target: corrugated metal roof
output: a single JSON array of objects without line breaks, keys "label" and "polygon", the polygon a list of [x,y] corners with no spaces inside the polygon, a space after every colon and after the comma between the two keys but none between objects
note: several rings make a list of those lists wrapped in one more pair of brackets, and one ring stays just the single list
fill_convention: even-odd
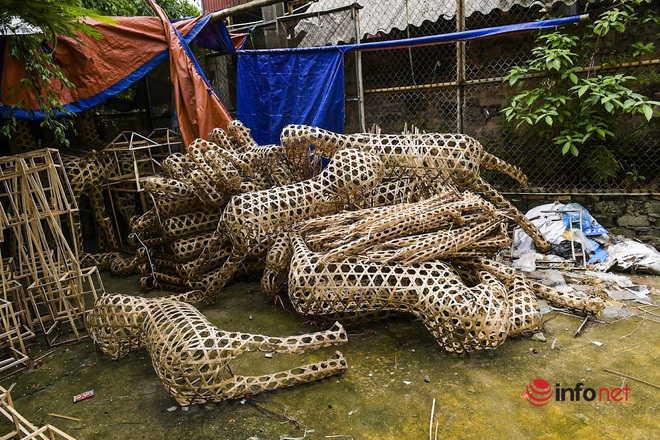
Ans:
[{"label": "corrugated metal roof", "polygon": [[204,13],[218,11],[243,4],[248,3],[253,0],[202,0],[202,7]]},{"label": "corrugated metal roof", "polygon": [[[363,7],[360,13],[360,23],[361,37],[383,33],[388,33],[393,29],[405,30],[408,25],[419,26],[425,21],[436,22],[439,18],[450,19],[456,14],[456,1],[404,0],[357,0]],[[314,45],[313,42],[323,41],[324,44],[336,44],[340,42],[348,42],[355,38],[355,31],[353,21],[346,18],[347,13],[332,15],[326,15],[301,21],[296,27],[296,32],[303,32],[307,34],[302,41],[300,46]],[[568,4],[572,4],[576,0],[546,0],[542,2],[538,0],[465,0],[465,15],[469,17],[476,12],[487,14],[496,9],[507,11],[516,5],[528,7],[535,3],[542,6],[546,3],[552,3],[563,1]],[[308,7],[308,12],[317,12],[348,5],[354,3],[356,0],[319,0]]]}]

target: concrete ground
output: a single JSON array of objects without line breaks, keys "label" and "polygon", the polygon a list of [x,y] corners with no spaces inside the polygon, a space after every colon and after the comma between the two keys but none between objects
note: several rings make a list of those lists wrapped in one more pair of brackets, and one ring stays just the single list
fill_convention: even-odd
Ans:
[{"label": "concrete ground", "polygon": [[[643,439],[660,438],[658,415],[660,372],[658,367],[660,307],[628,303],[638,316],[601,319],[588,322],[579,336],[573,337],[584,319],[557,311],[544,314],[545,342],[531,339],[511,339],[494,351],[455,356],[442,350],[420,322],[402,317],[349,329],[349,344],[304,355],[276,355],[269,359],[260,353],[241,356],[231,365],[234,373],[249,374],[272,372],[329,357],[337,348],[345,354],[350,369],[343,375],[310,384],[261,394],[247,401],[237,400],[181,408],[167,393],[153,371],[148,353],[142,349],[116,362],[102,355],[89,339],[54,349],[32,348],[32,358],[47,354],[41,366],[0,379],[0,385],[12,388],[15,407],[34,424],[50,423],[79,439],[341,439],[430,439],[610,438]],[[317,330],[295,314],[272,307],[272,302],[261,293],[258,282],[234,283],[222,293],[217,304],[201,311],[221,329],[285,336]],[[571,401],[566,390],[566,402],[553,399],[556,388],[575,388],[578,383],[598,391],[606,387],[611,399],[585,401],[583,392],[580,401]],[[545,380],[553,388],[553,398],[543,407],[534,407],[524,396],[529,383],[537,379]],[[137,278],[104,278],[106,292],[137,292]],[[635,280],[652,288],[651,303],[660,304],[659,277],[642,277]],[[73,404],[73,396],[92,389],[95,397]],[[4,420],[0,422],[0,435],[12,429]],[[78,418],[76,422],[56,417],[52,413]]]}]

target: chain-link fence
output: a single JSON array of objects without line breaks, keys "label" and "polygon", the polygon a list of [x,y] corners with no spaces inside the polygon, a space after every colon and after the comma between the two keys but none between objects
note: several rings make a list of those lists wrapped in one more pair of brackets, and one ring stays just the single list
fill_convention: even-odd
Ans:
[{"label": "chain-link fence", "polygon": [[[515,90],[503,80],[513,66],[520,65],[530,58],[534,42],[534,34],[524,33],[495,38],[421,47],[347,53],[345,58],[346,104],[345,133],[356,132],[378,125],[383,133],[394,133],[413,126],[428,132],[463,132],[476,138],[491,152],[503,159],[522,168],[529,178],[528,192],[625,192],[633,189],[654,192],[660,189],[660,140],[657,117],[649,125],[641,118],[622,118],[619,122],[621,130],[604,151],[598,148],[582,150],[579,156],[563,155],[560,148],[551,141],[543,141],[534,130],[517,129],[515,124],[505,122],[501,110],[506,107]],[[252,32],[246,48],[310,47],[372,41],[392,40],[448,33],[539,20],[552,13],[556,16],[575,15],[587,11],[594,17],[601,11],[582,0],[576,2],[517,0],[457,0],[453,2],[440,2],[433,0],[361,0],[358,4],[348,0],[318,0],[312,3],[301,1],[277,5],[262,14],[263,21],[250,25]],[[648,95],[657,99],[658,90],[657,59],[625,66],[605,64],[605,58],[589,60],[602,69],[648,79],[638,86]],[[225,67],[215,68],[216,82],[230,108],[235,109],[233,62],[230,57],[223,57]],[[485,176],[502,191],[520,191],[516,183],[497,173],[489,173]],[[614,166],[613,179],[599,180],[597,166]],[[645,31],[657,35],[657,27]],[[530,81],[542,84],[544,77]],[[617,41],[619,45],[631,44],[626,41]],[[234,29],[249,27],[238,25]]]}]

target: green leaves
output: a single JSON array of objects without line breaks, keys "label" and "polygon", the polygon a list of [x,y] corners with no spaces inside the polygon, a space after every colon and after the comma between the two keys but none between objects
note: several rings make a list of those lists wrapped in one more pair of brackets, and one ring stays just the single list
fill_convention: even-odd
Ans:
[{"label": "green leaves", "polygon": [[42,0],[35,2],[8,0],[0,0],[0,24],[7,24],[12,17],[19,17],[29,23],[42,29],[46,37],[52,40],[57,35],[74,36],[78,31],[93,36],[92,28],[80,22],[80,18],[92,15],[98,15],[92,10],[80,7],[78,0]]},{"label": "green leaves", "polygon": [[651,53],[655,50],[655,46],[654,42],[650,42],[646,43],[639,41],[632,44],[631,47],[633,49],[632,56],[636,58],[640,57],[646,54]]},{"label": "green leaves", "polygon": [[529,69],[524,66],[514,66],[509,73],[504,79],[506,81],[511,85],[513,85],[525,75],[529,74]]},{"label": "green leaves", "polygon": [[578,97],[582,97],[589,89],[589,86],[587,85],[583,85],[576,88],[576,87],[571,88],[570,90],[578,92],[577,93]]},{"label": "green leaves", "polygon": [[593,28],[594,33],[599,36],[603,36],[613,29],[623,33],[626,29],[626,25],[631,16],[629,12],[616,7],[608,11],[606,11],[600,15],[599,19],[595,21]]},{"label": "green leaves", "polygon": [[[649,0],[619,0],[617,4],[600,14],[590,26],[584,28],[588,32],[582,37],[553,32],[538,36],[530,58],[526,63],[513,67],[505,78],[509,85],[518,87],[519,91],[510,100],[509,105],[502,110],[505,120],[516,123],[517,129],[525,126],[542,137],[549,137],[564,155],[578,156],[580,149],[604,144],[616,136],[618,123],[621,115],[638,116],[649,122],[658,112],[659,102],[652,100],[634,90],[631,84],[640,85],[636,77],[615,72],[596,75],[588,68],[580,67],[588,62],[592,64],[596,52],[603,43],[606,34],[631,32],[639,23],[651,21],[636,9],[640,4],[649,4]],[[631,45],[628,54],[629,58],[641,56],[655,51],[654,42],[638,42]]]},{"label": "green leaves", "polygon": [[644,115],[648,121],[650,121],[652,117],[654,112],[652,107],[648,104],[644,104],[641,106],[641,110]]},{"label": "green leaves", "polygon": [[[40,37],[31,35],[8,40],[9,50],[10,55],[22,61],[25,68],[26,76],[19,81],[19,88],[33,90],[44,117],[40,125],[50,130],[58,141],[64,145],[68,145],[66,131],[73,128],[73,120],[69,118],[64,118],[60,116],[73,116],[73,113],[63,108],[60,98],[60,90],[73,87],[72,83],[68,80],[50,55],[44,53],[41,47]],[[3,127],[3,133],[10,135],[17,124],[11,116],[8,121]],[[21,99],[14,107],[18,108],[24,108],[25,104]],[[9,93],[13,98],[19,90],[12,89]],[[56,82],[60,84],[59,91],[52,85]]]},{"label": "green leaves", "polygon": [[559,32],[552,33],[539,36],[537,40],[538,45],[532,49],[533,58],[528,63],[528,73],[541,73],[549,71],[562,71],[573,66],[577,58],[577,54],[572,50],[577,44],[577,37],[563,34]]}]

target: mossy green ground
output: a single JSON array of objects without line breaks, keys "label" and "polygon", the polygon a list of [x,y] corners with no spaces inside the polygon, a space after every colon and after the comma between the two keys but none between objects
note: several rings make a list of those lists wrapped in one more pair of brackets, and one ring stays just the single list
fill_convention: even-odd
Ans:
[{"label": "mossy green ground", "polygon": [[[79,439],[278,439],[282,438],[331,439],[428,439],[432,404],[435,398],[434,428],[437,423],[437,438],[515,439],[528,438],[554,439],[571,438],[660,438],[657,388],[610,374],[605,368],[660,385],[658,363],[660,319],[653,316],[635,317],[608,323],[588,323],[580,336],[572,337],[583,319],[554,312],[544,315],[547,342],[512,338],[496,350],[466,355],[452,355],[442,350],[421,323],[412,319],[398,318],[349,329],[349,344],[304,355],[275,354],[270,360],[260,353],[241,356],[232,365],[234,373],[251,374],[276,371],[329,357],[336,349],[344,352],[350,368],[344,375],[310,384],[261,394],[247,401],[237,400],[193,406],[183,411],[166,392],[153,371],[148,353],[142,349],[114,362],[95,349],[91,340],[61,346],[43,360],[43,366],[2,379],[0,384],[6,388],[15,383],[12,393],[16,408],[34,424],[52,424]],[[271,307],[273,302],[261,293],[258,282],[241,282],[227,287],[216,305],[201,310],[218,328],[282,336],[317,330],[295,314]],[[630,386],[628,402],[551,402],[543,407],[533,407],[522,397],[528,384],[537,377],[569,388],[580,382],[591,388]],[[106,292],[137,293],[137,279],[104,277]],[[95,397],[73,404],[72,396],[93,389]],[[30,352],[33,359],[49,351],[42,342]],[[56,413],[81,419],[80,423],[47,415]],[[10,426],[4,420],[0,422],[0,433],[9,432]],[[645,281],[658,286],[658,278],[649,278]]]}]

